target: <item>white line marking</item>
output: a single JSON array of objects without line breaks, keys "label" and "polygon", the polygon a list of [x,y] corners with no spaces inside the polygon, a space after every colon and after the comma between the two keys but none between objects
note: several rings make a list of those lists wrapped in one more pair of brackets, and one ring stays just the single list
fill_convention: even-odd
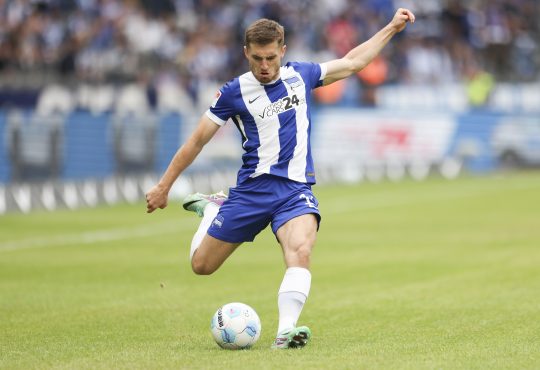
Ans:
[{"label": "white line marking", "polygon": [[195,232],[195,225],[191,222],[187,222],[183,219],[164,223],[132,227],[128,227],[100,230],[85,232],[81,233],[53,236],[37,237],[9,242],[4,243],[0,243],[0,252],[5,252],[17,250],[37,248],[64,246],[73,244],[77,245],[90,244],[145,237],[149,237],[157,235],[175,233],[191,229]]}]

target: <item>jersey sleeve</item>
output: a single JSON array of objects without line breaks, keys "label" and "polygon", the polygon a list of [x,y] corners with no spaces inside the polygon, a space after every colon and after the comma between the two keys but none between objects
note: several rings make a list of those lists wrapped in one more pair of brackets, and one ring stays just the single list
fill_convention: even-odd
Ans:
[{"label": "jersey sleeve", "polygon": [[314,89],[321,86],[326,75],[327,69],[325,64],[321,64],[309,62],[292,62],[287,64],[291,66],[301,74],[304,81],[308,82],[311,89]]},{"label": "jersey sleeve", "polygon": [[234,116],[235,109],[234,102],[234,98],[229,82],[228,84],[223,85],[217,93],[215,98],[210,108],[206,111],[206,115],[214,122],[220,126],[224,125],[228,119]]}]

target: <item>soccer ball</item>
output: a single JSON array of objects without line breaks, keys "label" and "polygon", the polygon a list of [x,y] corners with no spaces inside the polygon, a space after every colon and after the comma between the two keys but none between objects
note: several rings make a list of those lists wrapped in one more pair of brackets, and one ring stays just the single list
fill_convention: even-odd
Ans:
[{"label": "soccer ball", "polygon": [[211,322],[211,332],[217,344],[221,347],[227,349],[243,349],[250,348],[259,338],[261,331],[261,325],[260,320],[255,310],[246,304],[236,302],[226,304],[219,308],[214,315]]}]

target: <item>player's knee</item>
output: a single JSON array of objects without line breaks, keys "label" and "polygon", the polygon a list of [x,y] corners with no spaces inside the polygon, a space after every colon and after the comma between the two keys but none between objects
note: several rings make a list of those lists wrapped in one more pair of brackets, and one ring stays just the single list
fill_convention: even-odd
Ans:
[{"label": "player's knee", "polygon": [[306,245],[307,246],[303,246],[298,250],[297,255],[299,260],[304,261],[309,263],[311,255],[311,247]]},{"label": "player's knee", "polygon": [[200,259],[194,258],[193,258],[191,262],[192,269],[195,274],[200,275],[209,275],[216,271],[216,268],[208,263],[209,262]]},{"label": "player's knee", "polygon": [[298,245],[294,248],[293,248],[291,252],[292,256],[290,256],[296,263],[302,266],[309,266],[311,256],[312,246],[311,244],[306,242]]}]

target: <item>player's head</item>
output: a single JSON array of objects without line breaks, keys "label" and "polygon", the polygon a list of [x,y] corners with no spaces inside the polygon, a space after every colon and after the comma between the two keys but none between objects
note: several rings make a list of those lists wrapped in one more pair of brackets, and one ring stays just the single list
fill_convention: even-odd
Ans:
[{"label": "player's head", "polygon": [[256,78],[263,83],[267,83],[276,79],[279,75],[279,69],[281,65],[281,61],[287,48],[284,44],[284,28],[278,23],[272,20],[266,19],[259,19],[250,25],[246,30],[244,52],[249,63],[250,69]]}]

